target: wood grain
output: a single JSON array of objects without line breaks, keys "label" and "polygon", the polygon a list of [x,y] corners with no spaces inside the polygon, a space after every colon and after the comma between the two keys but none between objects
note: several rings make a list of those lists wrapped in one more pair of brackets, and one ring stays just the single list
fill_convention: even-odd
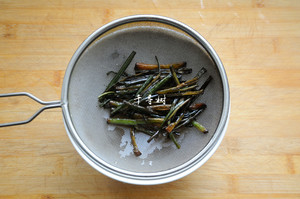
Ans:
[{"label": "wood grain", "polygon": [[[69,61],[76,49],[85,38],[99,27],[117,18],[135,14],[156,14],[171,17],[189,25],[205,37],[213,46],[223,62],[229,79],[231,95],[231,115],[227,133],[219,148],[209,161],[190,175],[171,183],[155,186],[138,186],[121,183],[104,176],[93,169],[79,156],[70,142],[64,128],[60,109],[55,109],[44,112],[32,122],[24,126],[0,128],[0,199],[28,198],[32,199],[81,198],[241,198],[300,198],[300,76],[300,2],[296,0],[285,1],[273,0],[233,0],[209,1],[205,0],[173,1],[161,0],[145,1],[112,1],[30,0],[18,1],[0,0],[0,93],[27,91],[46,101],[59,100],[64,72]],[[26,119],[40,106],[26,97],[19,98],[0,99],[0,123]]]}]

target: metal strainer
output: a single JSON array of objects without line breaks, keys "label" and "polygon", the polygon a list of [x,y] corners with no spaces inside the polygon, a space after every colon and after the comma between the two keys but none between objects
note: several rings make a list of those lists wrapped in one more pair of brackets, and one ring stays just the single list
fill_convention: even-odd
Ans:
[{"label": "metal strainer", "polygon": [[[177,21],[165,17],[150,15],[137,15],[118,19],[98,29],[81,44],[71,59],[66,71],[63,83],[61,102],[44,102],[27,93],[2,94],[0,97],[20,95],[26,95],[45,105],[33,117],[26,121],[2,124],[0,126],[6,126],[27,123],[45,109],[61,106],[66,130],[72,143],[82,158],[98,171],[114,179],[128,183],[145,185],[166,183],[180,178],[199,168],[212,155],[219,145],[225,133],[228,121],[230,108],[229,89],[226,74],[222,64],[216,53],[207,41],[198,33],[189,27]],[[160,63],[165,64],[172,62],[186,61],[188,66],[193,69],[192,77],[202,67],[207,68],[207,75],[211,75],[213,78],[204,95],[200,97],[199,101],[206,103],[208,108],[197,119],[210,130],[208,134],[201,134],[192,128],[184,129],[181,141],[181,150],[176,149],[172,144],[165,140],[156,142],[146,143],[147,138],[137,134],[137,141],[141,148],[144,155],[140,157],[135,157],[130,149],[130,143],[127,139],[128,130],[117,127],[107,126],[106,119],[109,115],[107,111],[98,107],[97,96],[105,90],[107,84],[112,76],[107,76],[107,72],[113,70],[117,71],[132,50],[138,52],[128,69],[127,73],[133,73],[134,62],[155,63],[154,55],[158,56]]]}]

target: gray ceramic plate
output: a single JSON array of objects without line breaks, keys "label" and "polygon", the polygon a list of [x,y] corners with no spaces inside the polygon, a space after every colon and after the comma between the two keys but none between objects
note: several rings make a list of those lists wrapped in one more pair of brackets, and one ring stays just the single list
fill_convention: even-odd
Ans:
[{"label": "gray ceramic plate", "polygon": [[[211,46],[196,32],[182,23],[164,17],[143,15],[123,18],[115,21],[101,28],[94,33],[81,45],[72,58],[66,72],[62,93],[63,110],[66,127],[71,140],[77,150],[86,161],[99,171],[115,179],[125,182],[137,184],[158,184],[175,180],[193,171],[204,163],[214,152],[224,136],[229,114],[229,90],[226,75],[221,62]],[[196,119],[209,130],[209,134],[203,134],[192,128],[183,129],[183,134],[179,140],[182,149],[177,149],[171,141],[158,140],[147,143],[148,136],[141,134],[136,135],[138,144],[142,153],[141,157],[134,157],[128,130],[107,125],[106,119],[109,115],[108,111],[98,107],[97,96],[103,92],[112,76],[106,76],[107,72],[112,70],[117,71],[133,49],[137,53],[127,70],[128,74],[133,72],[135,62],[141,62],[155,64],[155,55],[157,56],[161,64],[183,61],[187,61],[187,67],[193,68],[193,73],[185,78],[193,76],[204,66],[208,71],[200,81],[200,85],[210,74],[213,78],[202,97],[197,100],[207,104],[207,109]]]}]

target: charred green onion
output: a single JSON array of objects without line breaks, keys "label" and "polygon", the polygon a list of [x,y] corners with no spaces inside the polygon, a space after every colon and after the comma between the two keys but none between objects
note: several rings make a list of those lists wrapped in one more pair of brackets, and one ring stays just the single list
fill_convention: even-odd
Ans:
[{"label": "charred green onion", "polygon": [[193,126],[197,128],[200,132],[204,133],[208,133],[208,130],[202,125],[198,122],[194,120],[195,121],[192,121]]},{"label": "charred green onion", "polygon": [[130,131],[131,140],[133,147],[133,151],[136,156],[139,156],[143,153],[140,152],[136,143],[135,136],[135,134],[134,130],[135,132],[134,128],[131,128]]},{"label": "charred green onion", "polygon": [[191,85],[196,84],[199,78],[198,76],[196,77],[195,77],[191,79],[177,85],[177,86],[169,88],[162,90],[156,92],[159,94],[163,94],[175,92],[179,91],[182,87],[185,87]]},{"label": "charred green onion", "polygon": [[145,88],[139,93],[143,94],[148,90],[151,85],[153,85],[157,80],[158,82],[158,78],[159,79],[161,74],[159,72],[152,80],[149,84],[145,86]]},{"label": "charred green onion", "polygon": [[169,135],[169,136],[174,143],[179,150],[181,147],[179,143],[177,141],[175,137],[173,132],[172,131]]},{"label": "charred green onion", "polygon": [[170,70],[174,80],[178,86],[180,83],[174,68],[173,66],[170,66]]},{"label": "charred green onion", "polygon": [[132,126],[146,124],[150,124],[157,123],[161,124],[163,121],[163,119],[161,118],[147,118],[146,120],[142,119],[133,119],[117,118],[108,118],[107,121],[108,124],[115,124],[119,125]]},{"label": "charred green onion", "polygon": [[170,73],[169,75],[164,78],[155,84],[151,87],[149,89],[144,95],[144,97],[148,95],[150,95],[154,93],[160,88],[166,84],[171,77]]},{"label": "charred green onion", "polygon": [[166,127],[166,131],[169,133],[171,133],[174,128],[180,123],[184,116],[184,115],[182,112],[181,114],[176,121],[170,124]]},{"label": "charred green onion", "polygon": [[100,103],[104,101],[101,100],[106,99],[104,98],[108,95],[111,95],[115,93],[114,91],[107,91],[109,92],[105,92],[101,94],[98,96],[98,100]]},{"label": "charred green onion", "polygon": [[[136,63],[135,66],[135,70],[151,70],[158,69],[158,65],[150,64],[140,63]],[[186,62],[178,62],[180,63],[168,64],[164,65],[160,65],[160,68],[163,69],[169,69],[171,65],[172,67],[173,65],[174,69],[176,69],[181,68],[186,66]]]},{"label": "charred green onion", "polygon": [[153,79],[153,75],[150,75],[148,78],[143,84],[138,91],[137,90],[136,96],[140,94],[149,84],[152,80]]},{"label": "charred green onion", "polygon": [[147,107],[151,110],[158,111],[169,111],[171,107],[171,106],[172,105],[168,104],[163,105],[165,104],[161,104],[159,105],[155,105],[149,106]]},{"label": "charred green onion", "polygon": [[136,53],[137,52],[133,51],[132,52],[126,60],[122,66],[119,71],[110,82],[105,90],[105,91],[109,91],[112,87],[114,85],[115,85],[123,74],[124,72],[127,68],[131,62],[134,57]]},{"label": "charred green onion", "polygon": [[181,101],[177,104],[176,105],[174,108],[170,109],[169,113],[167,114],[162,123],[159,130],[152,136],[146,141],[149,142],[160,133],[163,128],[163,127],[172,117],[173,116],[174,116],[181,107],[187,103],[190,99],[188,99],[184,101],[183,100]]},{"label": "charred green onion", "polygon": [[121,67],[118,72],[108,72],[116,75],[113,78],[109,83],[105,91],[98,96],[99,106],[110,110],[110,118],[107,119],[107,123],[113,125],[118,125],[130,127],[130,133],[134,154],[137,156],[141,155],[135,139],[135,133],[142,132],[149,136],[148,142],[154,139],[163,138],[172,140],[178,149],[181,147],[176,139],[180,134],[178,130],[182,127],[189,127],[191,126],[204,133],[209,131],[195,119],[205,110],[206,106],[204,103],[196,102],[196,99],[203,94],[212,79],[210,75],[200,87],[198,81],[204,82],[200,78],[207,72],[205,68],[201,68],[199,72],[193,77],[187,80],[182,76],[192,73],[192,69],[187,67],[187,62],[181,62],[170,64],[160,64],[156,56],[155,57],[156,64],[135,63],[135,74],[127,74],[126,70],[136,54],[134,50],[132,52]]}]

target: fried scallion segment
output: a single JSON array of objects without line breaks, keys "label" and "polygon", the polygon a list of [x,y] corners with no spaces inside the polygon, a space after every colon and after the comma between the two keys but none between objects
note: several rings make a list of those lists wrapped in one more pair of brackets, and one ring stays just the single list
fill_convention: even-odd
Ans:
[{"label": "fried scallion segment", "polygon": [[131,53],[122,66],[118,72],[110,82],[105,90],[105,91],[109,91],[118,81],[123,74],[124,72],[127,68],[131,62],[134,57],[136,53],[137,52],[133,51]]},{"label": "fried scallion segment", "polygon": [[140,156],[142,154],[139,150],[135,139],[135,129],[133,128],[131,128],[130,131],[131,142],[133,146],[133,151],[136,156]]},{"label": "fried scallion segment", "polygon": [[[135,66],[135,70],[153,70],[158,69],[158,65],[156,64],[152,64],[140,63],[136,63]],[[168,64],[164,64],[160,65],[160,68],[163,69],[168,69],[172,66],[175,68],[173,69],[178,69],[186,66],[186,62],[177,62],[179,63]]]},{"label": "fried scallion segment", "polygon": [[194,120],[195,121],[192,121],[193,126],[197,128],[200,132],[204,133],[208,133],[208,130],[202,125],[198,122]]}]

